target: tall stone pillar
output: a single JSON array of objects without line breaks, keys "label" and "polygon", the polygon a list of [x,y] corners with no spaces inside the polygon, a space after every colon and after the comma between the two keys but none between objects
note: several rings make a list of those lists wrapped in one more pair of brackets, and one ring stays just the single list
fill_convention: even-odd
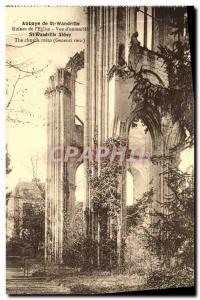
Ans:
[{"label": "tall stone pillar", "polygon": [[64,212],[67,211],[71,219],[73,219],[75,193],[74,195],[74,171],[75,165],[72,161],[64,162],[65,151],[68,146],[76,146],[75,105],[75,82],[78,70],[84,67],[84,53],[80,52],[70,59],[65,68],[58,69],[54,75],[50,77],[49,86],[45,93],[47,100],[47,137],[48,141],[47,158],[47,179],[45,211],[45,258],[47,262],[62,263],[63,250],[64,216]]},{"label": "tall stone pillar", "polygon": [[[114,136],[114,131],[115,107],[112,106],[114,100],[114,106],[116,105],[115,100],[116,95],[115,82],[111,85],[109,81],[108,74],[109,70],[117,63],[117,48],[119,43],[118,39],[117,8],[115,7],[88,7],[88,25],[87,40],[88,44],[87,51],[87,78],[88,82],[87,87],[87,118],[89,123],[86,129],[87,133],[85,136],[85,142],[87,146],[89,145],[92,149],[97,146],[102,146],[106,139]],[[88,237],[96,241],[99,240],[99,232],[100,232],[98,216],[94,216],[92,200],[90,194],[90,186],[89,186],[87,209],[89,213],[88,220],[88,229],[87,231]],[[124,205],[122,202],[122,207],[123,213],[119,216],[120,230],[118,234],[118,252],[121,252],[122,239],[124,228]],[[111,217],[108,221],[109,235],[112,236],[111,227],[112,220]],[[93,175],[96,172],[100,172],[101,166],[100,161],[97,169],[92,168]],[[102,264],[98,259],[98,265]],[[111,95],[114,99],[109,99]],[[119,261],[120,259],[120,253],[119,254]]]},{"label": "tall stone pillar", "polygon": [[48,140],[47,159],[47,180],[46,199],[45,222],[45,257],[47,261],[58,262],[62,262],[63,225],[63,213],[65,205],[65,201],[68,196],[67,177],[67,167],[63,160],[64,148],[69,138],[69,129],[67,125],[67,121],[66,114],[68,103],[70,103],[71,97],[70,84],[71,74],[64,69],[58,69],[55,75],[50,77],[49,86],[45,94],[48,102],[47,107],[48,118],[47,131]]}]

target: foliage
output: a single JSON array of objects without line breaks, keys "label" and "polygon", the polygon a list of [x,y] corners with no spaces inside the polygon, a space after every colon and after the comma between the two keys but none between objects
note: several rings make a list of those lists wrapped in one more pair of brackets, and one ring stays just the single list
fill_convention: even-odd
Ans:
[{"label": "foliage", "polygon": [[[13,219],[15,228],[13,237],[8,240],[9,250],[11,253],[10,255],[34,256],[38,256],[43,255],[44,248],[45,228],[45,216],[44,199],[41,197],[44,192],[44,185],[38,181],[36,185],[35,182],[31,183],[31,188],[27,188],[26,186],[23,186],[16,188],[15,200],[18,197],[23,204],[23,208],[19,205],[17,210],[11,218]],[[37,185],[39,185],[40,189],[37,188]],[[42,190],[42,194],[41,193],[40,188]],[[16,250],[18,254],[15,254]]]},{"label": "foliage", "polygon": [[152,269],[152,265],[156,266],[159,262],[157,257],[152,257],[150,252],[149,251],[148,247],[146,247],[146,242],[143,238],[143,230],[137,227],[134,231],[133,227],[131,231],[129,226],[129,231],[126,238],[125,260],[125,269],[128,274],[135,274],[147,277],[149,273],[151,273]]},{"label": "foliage", "polygon": [[24,242],[30,245],[33,250],[34,254],[35,255],[39,254],[44,251],[43,250],[44,242],[45,224],[44,207],[44,203],[40,204],[42,205],[33,206],[29,206],[29,211],[27,211],[25,215],[23,215],[21,231],[21,235]]},{"label": "foliage", "polygon": [[16,236],[15,236],[8,240],[7,239],[6,246],[6,253],[7,257],[15,257],[20,256],[18,257],[29,256],[33,256],[33,250],[30,243],[26,240],[25,241],[22,237]]},{"label": "foliage", "polygon": [[[118,158],[112,160],[110,154],[105,158],[101,159],[99,171],[97,169],[92,175],[91,170],[89,174],[89,179],[91,190],[91,194],[94,212],[101,216],[104,215],[115,217],[119,214],[121,207],[121,194],[119,184],[119,177],[122,173],[122,164]],[[115,138],[110,138],[104,143],[103,147],[104,146],[112,152],[113,146],[117,149],[126,145],[125,139]],[[97,164],[94,164],[94,171]]]},{"label": "foliage", "polygon": [[[170,256],[175,254],[178,259],[179,264],[193,268],[194,266],[194,195],[193,176],[183,172],[171,166],[164,173],[164,180],[166,181],[171,192],[170,194],[165,196],[165,200],[163,204],[163,210],[164,212],[160,215],[162,219],[161,228],[160,230],[163,230],[163,239],[165,239],[165,231],[167,234],[168,240],[163,246]],[[166,228],[164,232],[164,227]]]},{"label": "foliage", "polygon": [[182,172],[176,168],[168,167],[168,170],[163,173],[164,179],[168,186],[169,190],[168,195],[165,195],[163,204],[157,201],[157,206],[150,213],[152,220],[150,227],[145,230],[147,234],[148,242],[150,249],[155,253],[162,256],[165,264],[168,266],[171,259],[175,258],[176,263],[182,267],[187,267],[194,268],[194,198],[192,178],[188,174]]},{"label": "foliage", "polygon": [[74,241],[67,245],[65,243],[65,246],[63,250],[63,258],[64,264],[70,267],[82,267],[83,263],[83,255],[82,250],[83,252],[83,247],[84,237],[80,237],[79,239],[75,240]]},{"label": "foliage", "polygon": [[151,189],[143,194],[141,198],[136,201],[135,205],[128,207],[127,212],[127,228],[128,232],[132,231],[132,229],[136,227],[141,226],[146,218],[148,218],[148,217],[150,213],[150,208],[153,202],[153,196],[154,192],[152,187]]},{"label": "foliage", "polygon": [[194,270],[189,268],[179,268],[175,267],[177,268],[169,268],[168,270],[156,271],[151,273],[147,281],[145,288],[160,288],[164,289],[168,288],[189,287],[195,286],[194,285]]},{"label": "foliage", "polygon": [[[6,147],[6,175],[9,175],[11,173],[12,169],[10,165],[11,163],[10,156],[7,149],[7,145]],[[11,195],[11,192],[6,192],[6,206],[8,203],[9,199]]]},{"label": "foliage", "polygon": [[[110,138],[105,141],[103,145],[109,152],[106,157],[100,157],[96,156],[96,161],[89,166],[88,174],[92,207],[87,216],[88,222],[93,222],[95,228],[96,236],[91,243],[92,246],[91,263],[96,266],[101,267],[101,269],[107,270],[116,266],[117,258],[117,233],[120,229],[121,224],[120,221],[120,215],[122,207],[121,204],[121,186],[122,174],[124,170],[123,160],[120,160],[120,156],[117,154],[121,149],[127,145],[127,141],[119,137],[114,138]],[[119,259],[123,261],[123,252],[124,244],[122,240],[121,250]],[[108,226],[111,221],[112,223],[112,229]],[[111,236],[111,230],[112,232],[112,239]]]},{"label": "foliage", "polygon": [[[162,203],[154,199],[154,205],[153,202],[153,192],[147,193],[140,199],[138,201],[133,210],[134,221],[129,226],[129,231],[140,232],[140,237],[146,243],[146,247],[150,252],[153,257],[157,256],[160,260],[162,266],[150,275],[148,285],[163,287],[178,286],[184,285],[184,277],[186,282],[192,282],[194,274],[194,201],[193,178],[192,176],[179,170],[176,168],[168,165],[163,173],[164,181],[168,188],[168,193],[164,196],[164,200]],[[159,270],[162,274],[156,274]],[[177,277],[173,275],[177,273]]]},{"label": "foliage", "polygon": [[64,237],[63,254],[63,258],[64,264],[70,267],[76,268],[80,268],[85,271],[91,271],[97,268],[97,257],[98,247],[101,248],[101,253],[108,253],[107,260],[107,264],[112,254],[113,245],[111,240],[107,238],[104,241],[104,243],[99,243],[95,240],[90,237],[83,234],[83,229],[80,224],[83,224],[83,220],[79,213],[77,214],[74,220],[70,220],[69,214],[65,212],[64,219]]},{"label": "foliage", "polygon": [[170,109],[174,122],[178,121],[183,129],[189,132],[192,138],[194,134],[194,127],[193,120],[194,116],[193,92],[191,62],[189,40],[184,40],[182,41],[177,41],[174,45],[173,51],[166,47],[160,47],[160,52],[163,57],[165,66],[167,71],[169,75],[169,84],[168,91],[166,100],[170,102]]},{"label": "foliage", "polygon": [[10,156],[7,150],[7,145],[6,148],[6,175],[11,174],[9,173],[13,170],[12,169],[10,165],[11,163]]},{"label": "foliage", "polygon": [[83,231],[82,225],[83,223],[82,213],[80,211],[76,210],[75,218],[72,223],[72,221],[68,213],[64,211],[64,234],[63,255],[63,260],[66,265],[72,267],[81,267],[83,262],[83,252],[82,254],[84,240]]}]

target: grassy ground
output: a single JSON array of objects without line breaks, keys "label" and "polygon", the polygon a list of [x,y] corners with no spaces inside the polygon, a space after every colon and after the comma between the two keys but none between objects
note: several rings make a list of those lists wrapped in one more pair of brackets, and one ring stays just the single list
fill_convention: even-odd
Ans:
[{"label": "grassy ground", "polygon": [[145,284],[145,280],[144,276],[132,275],[115,274],[111,274],[107,272],[103,272],[83,273],[79,272],[72,274],[70,272],[58,277],[57,276],[51,279],[50,280],[56,284],[61,287],[70,289],[72,294],[92,294],[111,293],[131,291],[136,291],[140,289]]},{"label": "grassy ground", "polygon": [[10,276],[11,272],[8,272],[7,277],[7,293],[12,294],[56,294],[92,294],[113,293],[131,291],[136,291],[142,288],[144,281],[144,277],[136,275],[131,275],[111,274],[102,272],[97,274],[93,273],[82,273],[77,270],[67,269],[64,271],[62,270],[59,275],[56,271],[54,276],[51,274],[46,277],[32,277],[24,278],[21,273],[19,277],[19,272],[14,272],[16,276]]}]

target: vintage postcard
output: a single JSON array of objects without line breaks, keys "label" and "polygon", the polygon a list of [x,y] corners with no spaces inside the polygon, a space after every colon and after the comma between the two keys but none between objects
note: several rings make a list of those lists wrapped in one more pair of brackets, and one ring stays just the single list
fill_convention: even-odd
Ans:
[{"label": "vintage postcard", "polygon": [[190,288],[195,287],[194,251],[195,247],[194,146],[194,82],[192,66],[194,62],[191,29],[194,24],[194,7],[108,6],[73,7],[67,6],[6,6],[6,126],[7,130],[6,151],[6,216],[7,220],[6,247],[6,286],[8,294],[105,294],[138,292]]}]

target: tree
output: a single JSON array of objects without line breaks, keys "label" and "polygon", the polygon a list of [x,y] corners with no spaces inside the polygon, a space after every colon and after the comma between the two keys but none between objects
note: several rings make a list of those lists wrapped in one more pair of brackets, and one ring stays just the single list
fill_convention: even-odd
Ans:
[{"label": "tree", "polygon": [[[156,271],[151,273],[147,284],[152,287],[167,287],[187,285],[193,285],[194,273],[194,195],[193,176],[183,172],[169,165],[164,172],[164,179],[168,186],[170,193],[166,195],[163,203],[156,201],[157,205],[152,206],[153,200],[153,195],[152,191],[145,193],[143,197],[137,201],[137,203],[133,209],[134,221],[131,225],[129,221],[129,225],[136,232],[142,228],[143,230],[143,239],[146,243],[147,248],[153,257],[157,256],[160,261],[160,266]],[[148,218],[152,222],[145,222]]]},{"label": "tree", "polygon": [[44,204],[42,201],[41,204],[35,205],[29,205],[25,211],[24,209],[21,228],[21,237],[24,243],[29,244],[33,252],[33,255],[37,255],[41,253],[41,249],[42,250],[44,245],[45,225],[45,219]]},{"label": "tree", "polygon": [[[93,213],[95,226],[95,230],[97,233],[96,242],[97,252],[95,260],[97,260],[97,265],[99,264],[101,268],[109,268],[121,263],[123,259],[123,242],[120,234],[122,223],[120,214],[122,210],[121,192],[120,180],[123,170],[123,162],[120,161],[118,157],[111,159],[111,153],[114,147],[119,150],[120,147],[126,146],[126,140],[118,137],[116,138],[110,138],[102,145],[110,150],[110,155],[93,163],[90,167],[89,174],[90,191],[91,195]],[[112,229],[108,227],[111,219],[112,221]]]},{"label": "tree", "polygon": [[40,189],[37,187],[40,186],[41,190],[44,190],[44,184],[37,180],[37,185],[35,180],[29,183],[22,183],[17,186],[15,190],[15,194],[14,199],[18,199],[19,205],[12,218],[14,222],[15,228],[15,232],[11,239],[8,240],[7,244],[10,255],[32,256],[43,255],[44,246],[45,228],[45,202],[41,195]]},{"label": "tree", "polygon": [[[30,121],[24,119],[24,116],[35,117],[32,113],[24,109],[23,106],[19,105],[18,101],[24,101],[24,97],[27,91],[27,88],[23,88],[19,89],[18,88],[19,83],[26,78],[33,77],[37,78],[40,74],[42,72],[49,66],[47,65],[37,69],[35,67],[31,67],[30,61],[24,60],[20,62],[16,60],[15,56],[9,59],[7,54],[6,65],[7,71],[12,70],[12,75],[14,79],[13,84],[11,81],[9,76],[6,80],[6,96],[7,94],[6,111],[7,111],[6,120],[15,124],[21,124],[30,123]],[[29,47],[36,42],[32,42],[27,44],[19,46],[8,43],[6,44],[6,48],[9,49],[13,48],[17,51],[20,51],[21,48]],[[16,102],[17,104],[17,108],[11,106]],[[17,93],[20,99],[16,100]],[[13,118],[13,112],[16,115]],[[9,74],[9,72],[6,73]]]},{"label": "tree", "polygon": [[39,177],[39,173],[38,169],[39,163],[41,163],[42,158],[39,152],[36,153],[30,157],[31,168],[28,168],[32,175],[32,177],[34,181],[35,186],[36,186],[38,191],[40,194],[41,198],[45,201],[45,193],[46,195],[45,185],[41,184]]},{"label": "tree", "polygon": [[66,265],[72,267],[79,267],[83,268],[84,264],[84,254],[83,256],[84,248],[85,238],[83,234],[83,211],[81,207],[81,209],[76,204],[75,206],[75,216],[73,220],[71,220],[69,214],[65,210],[64,215],[64,226],[63,233],[64,231],[63,248],[63,260]]},{"label": "tree", "polygon": [[[6,146],[6,174],[7,176],[11,173],[12,169],[10,165],[11,163],[9,154],[7,148],[7,144]],[[6,193],[6,206],[8,203],[9,199],[11,195],[11,193],[12,192],[8,191]]]},{"label": "tree", "polygon": [[34,205],[28,204],[23,207],[23,213],[22,218],[20,215],[14,216],[15,226],[18,226],[18,233],[12,237],[7,241],[7,256],[11,256],[15,255],[23,257],[24,256],[36,257],[40,255],[44,255],[43,251],[44,249],[45,224],[44,211],[44,202],[39,205]]}]

